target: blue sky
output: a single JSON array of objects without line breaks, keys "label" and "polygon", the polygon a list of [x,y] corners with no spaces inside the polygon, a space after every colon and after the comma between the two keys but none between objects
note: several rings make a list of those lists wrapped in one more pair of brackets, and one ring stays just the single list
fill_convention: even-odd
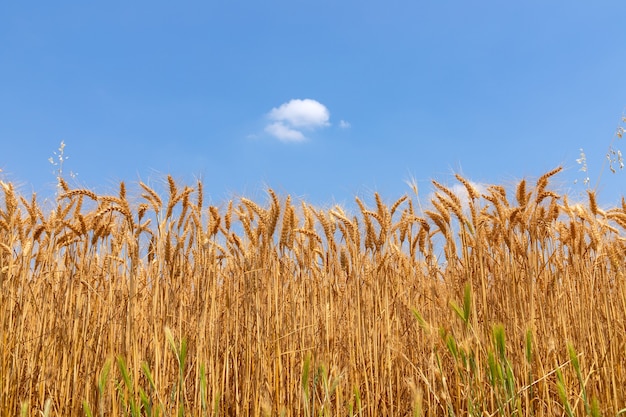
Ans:
[{"label": "blue sky", "polygon": [[[221,202],[233,195],[263,196],[265,186],[321,205],[353,201],[354,196],[379,191],[388,202],[411,190],[404,182],[415,177],[424,195],[430,192],[430,178],[453,185],[455,171],[477,183],[513,184],[522,177],[532,179],[561,164],[566,170],[555,179],[560,190],[580,195],[585,189],[576,159],[584,148],[592,186],[598,180],[605,155],[626,107],[626,2],[528,1],[523,2],[383,1],[159,1],[59,1],[1,2],[0,16],[0,179],[14,181],[26,195],[35,190],[39,195],[54,194],[54,168],[47,160],[64,140],[66,147],[65,173],[77,172],[76,182],[99,192],[113,191],[118,181],[161,183],[168,172],[183,183],[203,178],[211,203]],[[614,203],[626,192],[624,172],[612,176],[606,167],[599,182],[600,201]]]}]

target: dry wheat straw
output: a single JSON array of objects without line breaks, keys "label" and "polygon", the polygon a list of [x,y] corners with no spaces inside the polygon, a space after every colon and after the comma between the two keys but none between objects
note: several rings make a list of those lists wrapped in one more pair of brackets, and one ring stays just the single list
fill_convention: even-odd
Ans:
[{"label": "dry wheat straw", "polygon": [[[88,402],[99,415],[129,415],[130,388],[120,384],[122,376],[114,365],[100,395],[98,379],[104,366],[122,356],[132,376],[131,384],[137,403],[141,387],[162,415],[177,414],[177,404],[189,415],[200,415],[203,403],[220,415],[349,415],[408,415],[419,409],[426,415],[496,415],[503,406],[502,387],[491,387],[488,353],[494,349],[493,326],[501,323],[507,331],[506,359],[521,409],[536,417],[563,414],[553,375],[558,368],[566,380],[565,394],[578,415],[585,412],[576,375],[569,363],[566,341],[572,343],[580,354],[586,392],[598,399],[601,414],[614,414],[626,406],[626,363],[619,346],[626,345],[623,291],[626,218],[626,203],[602,212],[591,192],[588,206],[572,204],[547,186],[559,168],[541,176],[533,189],[523,180],[518,184],[512,205],[503,186],[491,186],[484,196],[458,175],[468,194],[471,219],[466,218],[460,196],[438,182],[432,208],[416,213],[417,201],[404,196],[389,206],[375,193],[376,210],[370,209],[358,198],[355,216],[338,206],[322,211],[302,201],[299,210],[289,195],[282,202],[271,189],[266,207],[244,198],[229,201],[223,214],[216,205],[203,209],[203,186],[180,187],[168,176],[168,202],[162,218],[163,203],[157,192],[141,182],[142,201],[135,206],[123,182],[116,196],[102,196],[65,186],[53,209],[44,213],[34,198],[22,198],[10,183],[2,183],[4,200],[0,208],[0,385],[0,415],[17,415],[24,406],[35,416],[50,399],[52,415],[83,415],[81,400]],[[460,319],[465,282],[474,294],[466,322]],[[187,366],[181,375],[176,354],[184,337],[187,348]],[[529,328],[534,345],[530,362],[520,348]],[[310,360],[310,379],[302,381],[306,359]],[[142,371],[144,364],[151,370],[154,387]],[[84,195],[95,204],[82,204]]]}]

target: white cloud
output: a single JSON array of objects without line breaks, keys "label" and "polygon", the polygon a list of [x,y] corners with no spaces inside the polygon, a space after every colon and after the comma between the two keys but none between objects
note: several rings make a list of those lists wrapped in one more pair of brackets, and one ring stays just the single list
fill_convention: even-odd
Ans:
[{"label": "white cloud", "polygon": [[301,99],[294,99],[281,105],[280,107],[272,109],[269,114],[270,118],[276,121],[283,122],[293,127],[300,128],[316,128],[328,126],[330,114],[327,108],[322,104],[315,100],[309,99],[299,100]]},{"label": "white cloud", "polygon": [[311,131],[329,126],[329,122],[330,114],[326,106],[315,100],[309,99],[293,99],[272,110],[266,115],[272,122],[265,127],[265,132],[282,141],[291,142],[307,140],[302,130],[307,130]]},{"label": "white cloud", "polygon": [[348,122],[343,120],[340,120],[339,125],[340,128],[345,129],[352,127],[350,126],[352,125]]},{"label": "white cloud", "polygon": [[265,131],[278,139],[282,141],[289,142],[294,142],[301,141],[305,140],[305,136],[300,131],[293,129],[281,122],[276,122],[266,126]]}]

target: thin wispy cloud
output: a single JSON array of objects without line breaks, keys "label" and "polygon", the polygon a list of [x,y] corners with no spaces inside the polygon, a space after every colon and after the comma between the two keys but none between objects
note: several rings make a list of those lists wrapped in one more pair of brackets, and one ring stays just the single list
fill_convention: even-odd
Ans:
[{"label": "thin wispy cloud", "polygon": [[340,120],[339,125],[340,128],[345,129],[352,127],[350,126],[352,125],[348,122],[344,120]]},{"label": "thin wispy cloud", "polygon": [[289,142],[305,141],[306,137],[303,131],[311,131],[329,126],[330,113],[326,106],[316,100],[308,99],[293,99],[272,110],[266,115],[272,122],[265,127],[265,132],[282,141]]}]

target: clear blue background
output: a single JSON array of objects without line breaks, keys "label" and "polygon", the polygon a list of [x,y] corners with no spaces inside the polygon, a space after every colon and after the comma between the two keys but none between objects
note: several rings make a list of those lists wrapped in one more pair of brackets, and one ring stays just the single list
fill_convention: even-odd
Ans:
[{"label": "clear blue background", "polygon": [[[626,1],[524,1],[269,1],[92,1],[0,2],[0,179],[16,182],[24,193],[53,194],[55,179],[49,159],[62,140],[66,142],[64,172],[77,172],[76,182],[99,192],[114,191],[117,181],[161,183],[168,172],[183,183],[203,178],[210,201],[219,203],[235,193],[261,197],[265,186],[320,204],[353,201],[353,196],[378,191],[389,201],[410,190],[404,181],[415,178],[426,196],[431,177],[452,185],[455,171],[478,183],[512,184],[524,177],[532,179],[561,164],[566,168],[554,181],[560,191],[582,196],[584,175],[576,162],[581,147],[586,153],[592,187],[599,180],[600,201],[613,205],[625,192],[625,173],[612,174],[601,165],[626,107]],[[306,133],[308,141],[284,143],[264,132],[269,112],[290,99],[316,99],[330,111],[330,126]],[[350,123],[350,128],[340,128],[341,119]]]}]

